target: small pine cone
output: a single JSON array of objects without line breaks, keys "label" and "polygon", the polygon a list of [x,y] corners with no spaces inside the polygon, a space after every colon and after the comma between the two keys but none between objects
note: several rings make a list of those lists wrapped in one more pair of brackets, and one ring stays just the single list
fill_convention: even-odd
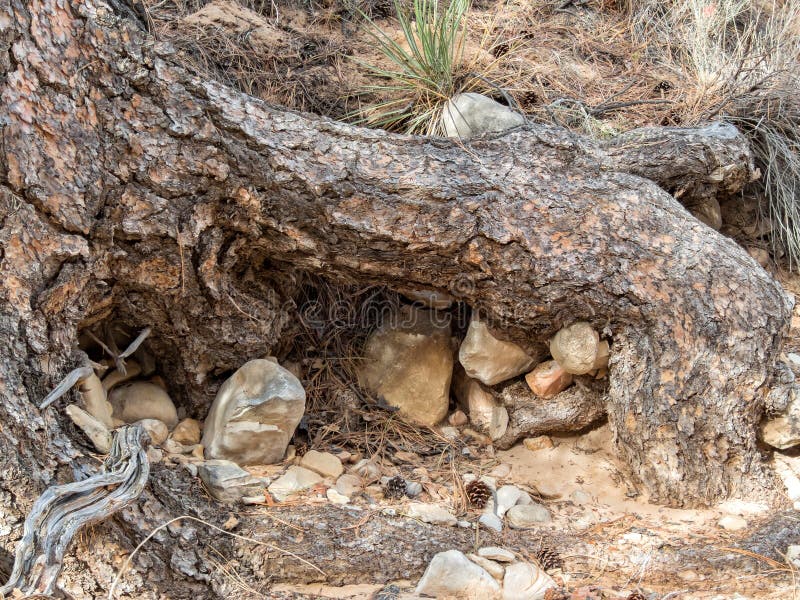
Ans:
[{"label": "small pine cone", "polygon": [[295,455],[298,457],[302,457],[306,454],[309,449],[308,444],[304,442],[295,442]]},{"label": "small pine cone", "polygon": [[384,496],[387,498],[398,499],[404,497],[406,493],[406,481],[400,476],[395,476],[388,481],[384,489]]},{"label": "small pine cone", "polygon": [[543,546],[536,552],[536,559],[545,571],[549,571],[551,570],[563,568],[563,561],[560,556],[555,550],[548,546]]},{"label": "small pine cone", "polygon": [[633,591],[627,598],[627,600],[647,600],[644,594],[638,591]]},{"label": "small pine cone", "polygon": [[467,497],[471,505],[480,508],[485,507],[488,501],[492,496],[492,492],[488,485],[484,482],[479,480],[474,480],[466,485],[465,489]]}]

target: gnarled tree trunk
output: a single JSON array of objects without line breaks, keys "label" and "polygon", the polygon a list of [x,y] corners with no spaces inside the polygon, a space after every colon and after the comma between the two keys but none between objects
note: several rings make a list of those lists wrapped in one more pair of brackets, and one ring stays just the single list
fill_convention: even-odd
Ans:
[{"label": "gnarled tree trunk", "polygon": [[[607,412],[629,470],[655,501],[675,505],[707,503],[770,483],[754,433],[792,306],[778,284],[737,245],[696,221],[665,189],[693,199],[736,192],[753,174],[746,141],[731,127],[643,130],[600,144],[551,127],[533,125],[465,147],[446,140],[389,135],[282,110],[195,76],[178,66],[171,51],[117,16],[100,0],[0,0],[0,90],[3,109],[0,154],[0,395],[0,471],[1,535],[17,540],[20,519],[42,487],[89,470],[82,459],[67,473],[60,469],[80,456],[57,405],[40,414],[35,405],[78,359],[74,352],[78,330],[112,317],[136,327],[153,325],[150,344],[182,405],[202,418],[222,375],[251,358],[271,352],[294,313],[295,272],[309,271],[335,281],[386,284],[400,291],[419,289],[445,291],[481,311],[497,330],[524,344],[543,341],[564,325],[583,318],[613,337]],[[127,524],[136,531],[142,523],[130,517]]]}]

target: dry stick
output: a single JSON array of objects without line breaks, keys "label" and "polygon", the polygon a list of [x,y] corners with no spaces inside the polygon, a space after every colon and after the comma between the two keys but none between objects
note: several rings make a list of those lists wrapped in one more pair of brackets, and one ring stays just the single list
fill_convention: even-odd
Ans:
[{"label": "dry stick", "polygon": [[39,406],[39,410],[43,410],[60,398],[72,388],[77,383],[86,379],[95,373],[90,366],[85,366],[74,369],[68,373],[66,377],[58,383],[58,384],[44,399]]},{"label": "dry stick", "polygon": [[133,558],[144,545],[147,542],[160,531],[172,524],[183,519],[187,519],[205,525],[214,530],[225,535],[256,544],[287,555],[303,563],[317,571],[326,578],[327,574],[321,569],[309,561],[296,554],[273,545],[259,540],[227,531],[208,522],[202,519],[188,515],[181,515],[161,524],[157,527],[140,542],[126,560],[121,569],[115,577],[113,581],[107,597],[108,600],[113,600],[113,594],[122,576],[128,568]]}]

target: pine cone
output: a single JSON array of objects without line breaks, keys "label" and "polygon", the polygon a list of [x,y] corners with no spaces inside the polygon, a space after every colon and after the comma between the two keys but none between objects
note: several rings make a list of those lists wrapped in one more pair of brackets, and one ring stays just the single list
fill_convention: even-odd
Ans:
[{"label": "pine cone", "polygon": [[644,594],[638,591],[633,591],[627,598],[627,600],[647,600],[647,599]]},{"label": "pine cone", "polygon": [[388,481],[384,489],[384,495],[386,498],[397,499],[404,497],[406,493],[406,483],[403,477],[399,476],[395,476]]},{"label": "pine cone", "polygon": [[543,546],[536,552],[536,559],[545,571],[549,571],[551,570],[563,568],[563,561],[559,554],[552,548],[548,546]]},{"label": "pine cone", "polygon": [[309,449],[308,444],[304,442],[300,441],[295,443],[295,455],[299,457],[303,457]]},{"label": "pine cone", "polygon": [[492,492],[488,485],[484,482],[479,480],[474,480],[466,485],[465,491],[470,504],[478,508],[484,508],[492,495]]}]

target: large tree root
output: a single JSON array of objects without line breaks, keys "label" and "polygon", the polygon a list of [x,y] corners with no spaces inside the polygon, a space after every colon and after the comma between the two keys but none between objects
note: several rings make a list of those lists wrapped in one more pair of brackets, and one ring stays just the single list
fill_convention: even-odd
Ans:
[{"label": "large tree root", "polygon": [[0,594],[10,594],[15,590],[20,590],[25,594],[41,594],[50,595],[54,593],[66,550],[76,532],[82,527],[105,519],[135,501],[143,490],[149,475],[149,464],[142,442],[146,435],[140,426],[124,426],[115,431],[112,449],[105,463],[103,472],[84,480],[48,488],[34,504],[25,522],[23,536],[17,545],[14,567],[8,582],[0,590]]}]

